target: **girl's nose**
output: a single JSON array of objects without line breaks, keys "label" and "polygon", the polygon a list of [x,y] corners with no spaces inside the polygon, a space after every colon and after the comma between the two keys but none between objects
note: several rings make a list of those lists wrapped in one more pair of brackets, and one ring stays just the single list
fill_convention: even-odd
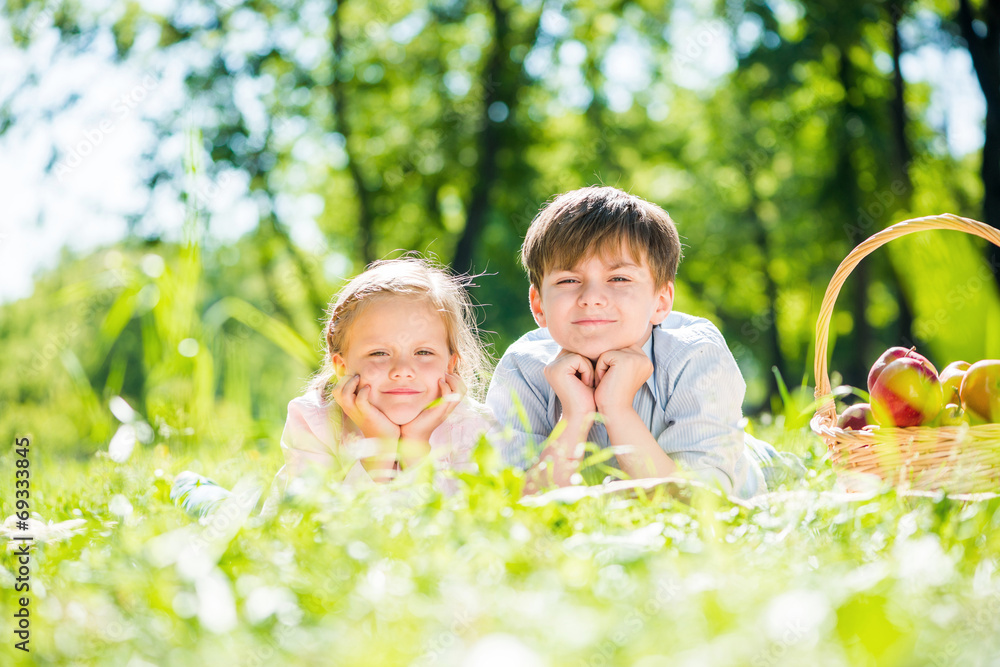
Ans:
[{"label": "girl's nose", "polygon": [[411,379],[416,376],[410,363],[400,360],[391,367],[389,374],[390,378],[395,379]]}]

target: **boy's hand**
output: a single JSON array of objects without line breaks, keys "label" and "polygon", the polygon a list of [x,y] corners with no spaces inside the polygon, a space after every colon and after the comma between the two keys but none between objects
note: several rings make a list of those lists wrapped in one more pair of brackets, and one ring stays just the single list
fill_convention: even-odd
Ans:
[{"label": "boy's hand", "polygon": [[582,417],[596,411],[595,395],[594,391],[595,379],[594,368],[590,360],[581,355],[562,349],[554,360],[543,369],[545,377],[562,404],[564,416]]},{"label": "boy's hand", "polygon": [[421,411],[412,421],[400,427],[400,436],[403,438],[428,443],[432,432],[445,421],[458,405],[467,392],[466,386],[462,379],[456,374],[448,374],[438,381],[438,385],[440,398],[432,402],[430,406]]},{"label": "boy's hand", "polygon": [[640,346],[634,345],[627,348],[607,351],[598,358],[596,365],[596,386],[594,397],[597,409],[606,418],[621,410],[631,410],[635,394],[652,374],[653,366],[649,358]]},{"label": "boy's hand", "polygon": [[359,429],[366,438],[383,438],[398,441],[400,434],[400,427],[394,423],[382,412],[369,402],[371,387],[368,385],[360,386],[360,375],[348,375],[337,384],[332,393],[333,398],[343,411]]}]

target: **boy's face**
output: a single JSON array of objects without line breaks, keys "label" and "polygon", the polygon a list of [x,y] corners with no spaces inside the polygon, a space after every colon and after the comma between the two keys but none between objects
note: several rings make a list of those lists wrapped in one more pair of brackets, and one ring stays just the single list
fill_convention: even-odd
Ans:
[{"label": "boy's face", "polygon": [[638,265],[630,254],[620,250],[616,256],[591,256],[582,260],[573,268],[547,271],[539,288],[532,286],[529,291],[531,309],[537,325],[548,328],[551,338],[564,349],[595,360],[605,352],[644,343],[653,326],[662,322],[672,309],[674,290],[673,282],[657,288],[645,257]]}]

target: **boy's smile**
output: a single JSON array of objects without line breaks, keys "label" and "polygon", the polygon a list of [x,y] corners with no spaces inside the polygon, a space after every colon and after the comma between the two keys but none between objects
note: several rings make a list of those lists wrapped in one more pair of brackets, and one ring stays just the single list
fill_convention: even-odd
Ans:
[{"label": "boy's smile", "polygon": [[553,340],[564,349],[595,360],[605,352],[644,343],[654,325],[663,321],[671,310],[674,292],[673,282],[657,288],[645,257],[638,265],[629,253],[619,252],[616,256],[599,257],[592,255],[571,268],[546,271],[539,289],[532,285],[529,291],[532,312],[539,326],[547,327]]}]

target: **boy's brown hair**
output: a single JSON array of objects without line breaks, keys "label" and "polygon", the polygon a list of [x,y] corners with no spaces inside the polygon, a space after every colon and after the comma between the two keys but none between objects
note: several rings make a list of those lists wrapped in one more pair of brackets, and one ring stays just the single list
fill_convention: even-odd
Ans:
[{"label": "boy's brown hair", "polygon": [[626,249],[638,264],[645,257],[658,288],[674,280],[681,255],[681,248],[677,231],[671,217],[660,207],[614,187],[590,186],[559,195],[539,212],[530,225],[522,249],[521,260],[533,285],[540,289],[543,277],[548,271],[570,268],[591,255],[609,255]]}]

